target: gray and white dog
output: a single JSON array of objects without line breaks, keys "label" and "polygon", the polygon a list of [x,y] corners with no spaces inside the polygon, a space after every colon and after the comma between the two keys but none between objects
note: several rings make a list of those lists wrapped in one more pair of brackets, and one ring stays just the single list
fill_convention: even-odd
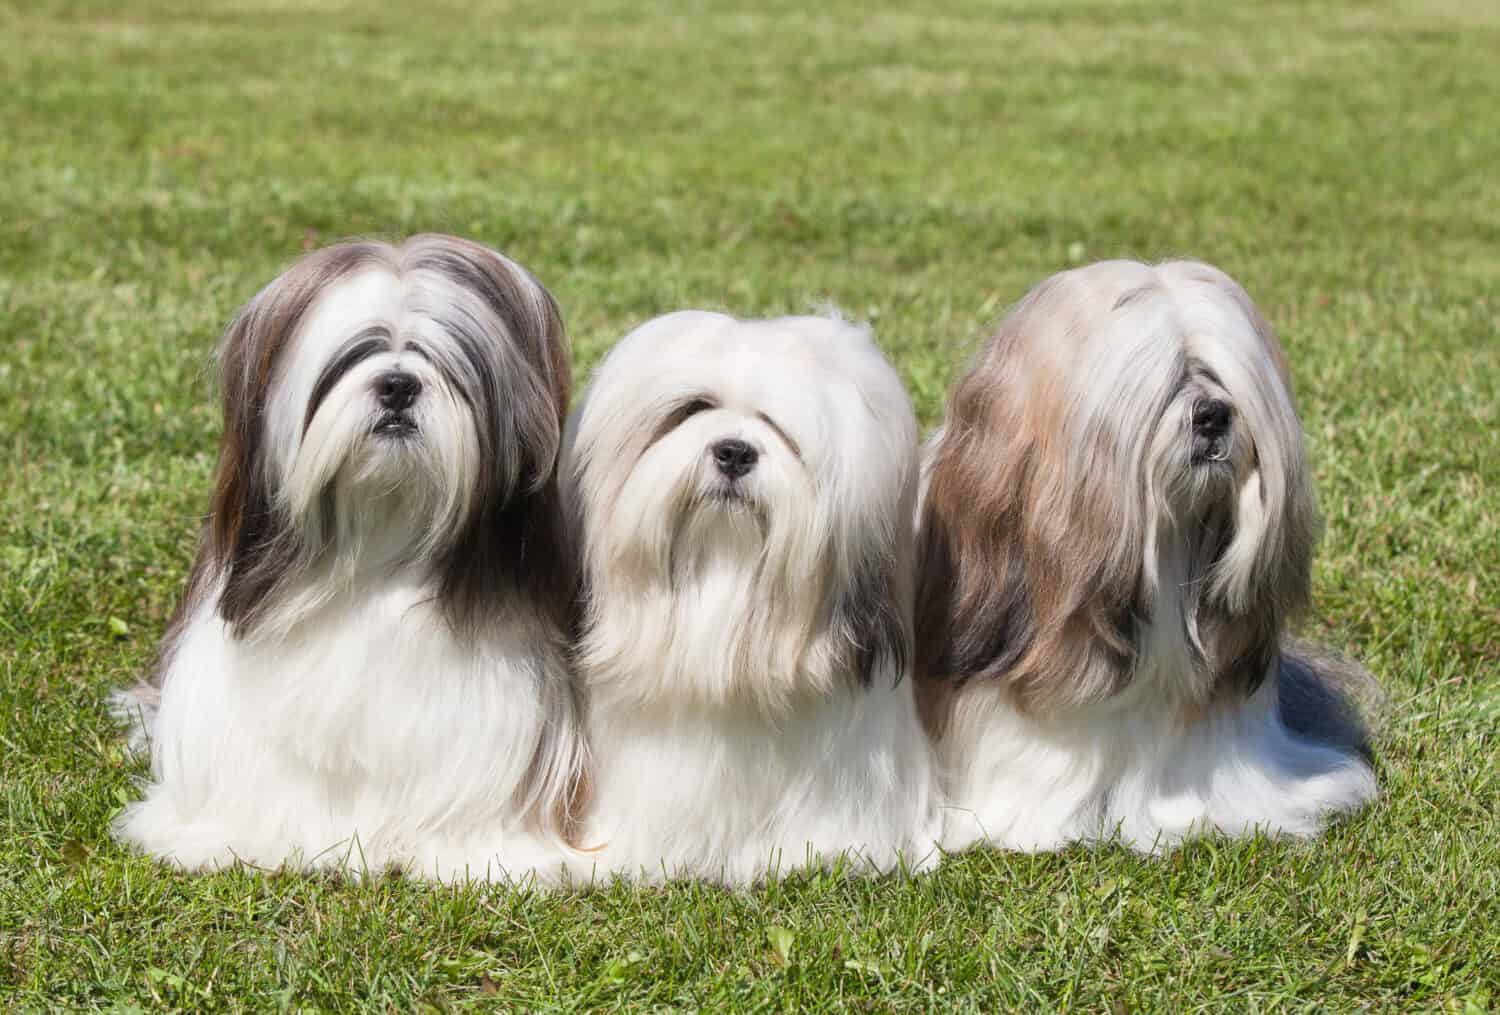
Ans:
[{"label": "gray and white dog", "polygon": [[570,385],[562,321],[552,297],[527,271],[490,249],[459,238],[423,234],[404,243],[350,242],[311,253],[255,296],[230,325],[220,348],[224,429],[211,508],[183,602],[161,645],[159,666],[148,684],[122,695],[122,706],[150,730],[153,774],[144,799],[123,812],[117,834],[153,855],[194,870],[230,864],[381,867],[393,863],[435,878],[551,876],[572,824],[582,765],[579,717],[564,654],[576,571],[565,537],[555,473]]}]

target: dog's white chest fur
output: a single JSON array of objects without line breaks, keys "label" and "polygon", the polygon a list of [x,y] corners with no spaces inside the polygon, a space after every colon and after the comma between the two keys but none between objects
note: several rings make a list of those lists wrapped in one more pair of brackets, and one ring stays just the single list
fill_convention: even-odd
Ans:
[{"label": "dog's white chest fur", "polygon": [[1331,814],[1357,809],[1376,795],[1374,774],[1358,755],[1296,736],[1283,723],[1276,707],[1276,681],[1273,676],[1248,701],[1228,703],[1189,719],[1145,695],[1131,695],[1059,720],[1045,721],[1022,715],[995,688],[982,685],[961,690],[939,752],[949,778],[943,847],[954,852],[980,842],[1026,851],[1055,850],[1073,842],[1115,838],[1136,850],[1156,852],[1208,831],[1240,836],[1258,830],[1274,835],[1307,836],[1318,832]]},{"label": "dog's white chest fur", "polygon": [[596,707],[589,726],[595,754],[597,807],[585,843],[599,846],[597,869],[654,880],[686,875],[729,884],[751,883],[768,873],[829,864],[843,853],[854,871],[888,871],[903,863],[916,871],[936,864],[939,826],[929,749],[915,716],[908,680],[897,687],[877,687],[806,702],[777,724],[749,712],[687,715]]},{"label": "dog's white chest fur", "polygon": [[463,640],[453,634],[434,606],[430,588],[396,581],[344,595],[305,617],[286,636],[237,640],[207,607],[191,620],[167,668],[153,742],[155,784],[121,817],[121,833],[143,848],[191,869],[231,864],[236,858],[267,868],[289,861],[313,865],[413,865],[438,878],[523,873],[547,858],[545,846],[516,825],[515,796],[534,757],[543,720],[538,667],[548,658],[516,631]]}]

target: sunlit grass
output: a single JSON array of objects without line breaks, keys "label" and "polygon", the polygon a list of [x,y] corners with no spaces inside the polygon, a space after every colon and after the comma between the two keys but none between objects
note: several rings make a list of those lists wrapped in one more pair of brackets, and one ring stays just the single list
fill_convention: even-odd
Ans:
[{"label": "sunlit grass", "polygon": [[[592,1007],[962,1009],[1481,1008],[1500,1002],[1500,765],[1500,333],[1500,59],[1500,15],[1482,5],[1123,3],[910,6],[571,3],[491,6],[39,1],[0,9],[0,1001],[0,1007]],[[1327,526],[1307,632],[1365,659],[1391,694],[1379,755],[1385,800],[1317,845],[1204,842],[1157,861],[1110,850],[1032,857],[976,852],[914,882],[805,877],[741,895],[688,887],[561,896],[240,873],[184,878],[127,855],[107,837],[108,822],[141,773],[104,713],[105,694],[144,666],[182,584],[206,494],[218,424],[208,361],[213,340],[235,307],[305,247],[359,232],[397,236],[424,228],[460,232],[500,247],[536,271],[565,307],[580,382],[610,343],[648,315],[692,305],[757,316],[833,302],[873,323],[929,425],[976,338],[1031,284],[1054,270],[1095,257],[1192,255],[1217,262],[1243,281],[1278,327],[1289,351]]]}]

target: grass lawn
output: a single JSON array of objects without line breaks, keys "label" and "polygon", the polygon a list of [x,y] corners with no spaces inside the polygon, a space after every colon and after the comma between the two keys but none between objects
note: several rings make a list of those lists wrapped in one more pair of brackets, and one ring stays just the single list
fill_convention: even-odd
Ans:
[{"label": "grass lawn", "polygon": [[[1049,1009],[1493,1009],[1500,994],[1500,10],[1488,3],[947,2],[881,10],[852,0],[762,5],[525,2],[484,8],[435,0],[398,11],[348,1],[0,0],[0,543],[0,1008],[682,1008]],[[1378,763],[1385,799],[1314,846],[1206,841],[1156,861],[1109,849],[1034,857],[974,852],[917,881],[802,877],[740,895],[688,886],[561,896],[303,876],[178,876],[125,853],[106,830],[144,768],[127,754],[105,711],[106,694],[144,667],[182,585],[206,495],[218,424],[210,346],[234,309],[302,249],[353,234],[402,235],[430,228],[494,244],[536,271],[566,310],[579,380],[615,339],[647,316],[690,305],[756,315],[805,310],[827,299],[873,322],[929,426],[974,342],[1033,281],[1086,258],[1192,255],[1219,263],[1245,284],[1280,330],[1291,359],[1327,527],[1306,632],[1365,659],[1390,691]]]}]

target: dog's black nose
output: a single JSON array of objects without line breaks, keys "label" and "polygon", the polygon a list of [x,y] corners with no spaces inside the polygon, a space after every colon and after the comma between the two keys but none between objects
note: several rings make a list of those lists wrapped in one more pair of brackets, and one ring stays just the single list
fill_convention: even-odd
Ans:
[{"label": "dog's black nose", "polygon": [[1217,399],[1207,399],[1197,403],[1193,408],[1192,419],[1193,427],[1197,435],[1207,438],[1217,438],[1226,433],[1229,429],[1233,414],[1232,405]]},{"label": "dog's black nose", "polygon": [[726,439],[715,443],[711,448],[712,457],[719,471],[730,479],[736,479],[751,471],[758,459],[758,453],[755,448],[745,441],[737,439]]},{"label": "dog's black nose", "polygon": [[383,408],[393,412],[399,412],[410,406],[420,392],[422,386],[420,381],[415,375],[402,371],[389,371],[379,375],[375,381],[375,389],[378,400]]}]

